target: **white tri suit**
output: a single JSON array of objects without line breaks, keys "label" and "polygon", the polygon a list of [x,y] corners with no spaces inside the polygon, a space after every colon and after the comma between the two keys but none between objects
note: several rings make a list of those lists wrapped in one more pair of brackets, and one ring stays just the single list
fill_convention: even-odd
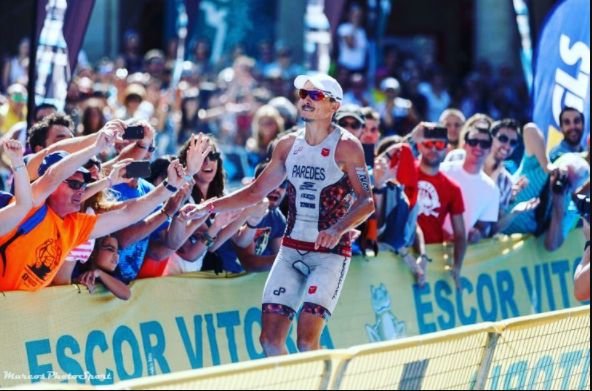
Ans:
[{"label": "white tri suit", "polygon": [[340,140],[354,137],[351,133],[337,126],[333,126],[333,130],[319,145],[311,146],[304,139],[304,129],[300,129],[285,162],[288,183],[287,192],[289,207],[286,229],[280,250],[268,276],[263,293],[262,306],[263,312],[280,314],[292,319],[302,304],[301,310],[328,319],[334,309],[342,289],[351,257],[351,242],[349,233],[344,234],[334,249],[322,248],[314,250],[314,244],[320,231],[328,229],[349,211],[355,197],[349,177],[340,169],[335,160],[335,151]]}]

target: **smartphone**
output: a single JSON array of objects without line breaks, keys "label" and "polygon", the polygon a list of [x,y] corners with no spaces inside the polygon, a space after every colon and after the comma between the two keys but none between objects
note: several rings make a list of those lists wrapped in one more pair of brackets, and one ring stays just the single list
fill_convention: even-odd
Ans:
[{"label": "smartphone", "polygon": [[151,176],[150,161],[146,160],[139,161],[134,161],[125,166],[126,171],[125,176],[127,178],[145,178]]},{"label": "smartphone", "polygon": [[129,126],[125,128],[124,133],[122,137],[125,140],[139,140],[144,138],[144,130],[143,126],[139,125],[135,125],[137,126]]},{"label": "smartphone", "polygon": [[445,127],[440,126],[436,126],[432,128],[425,128],[424,134],[424,138],[429,139],[440,139],[447,140],[447,128]]}]

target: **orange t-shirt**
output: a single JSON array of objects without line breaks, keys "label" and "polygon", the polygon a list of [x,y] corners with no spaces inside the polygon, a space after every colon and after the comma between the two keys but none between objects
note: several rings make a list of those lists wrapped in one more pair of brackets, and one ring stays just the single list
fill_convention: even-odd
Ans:
[{"label": "orange t-shirt", "polygon": [[[52,209],[48,207],[46,217],[32,230],[28,233],[20,236],[7,247],[5,255],[5,269],[0,261],[0,291],[20,290],[35,291],[50,284],[62,263],[71,250],[80,244],[88,240],[97,220],[97,216],[80,213],[73,213],[68,215],[63,219],[56,214]],[[8,239],[12,238],[18,228],[18,226],[9,233],[0,238],[0,245],[4,244]],[[32,209],[21,223],[31,216],[38,209]]]}]

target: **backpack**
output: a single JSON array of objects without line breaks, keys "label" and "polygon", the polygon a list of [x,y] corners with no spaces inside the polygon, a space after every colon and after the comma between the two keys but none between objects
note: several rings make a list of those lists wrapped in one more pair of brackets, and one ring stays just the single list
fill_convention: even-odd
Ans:
[{"label": "backpack", "polygon": [[[42,207],[37,210],[36,212],[23,222],[22,222],[13,236],[0,246],[0,256],[2,259],[3,269],[2,276],[4,276],[6,271],[6,254],[7,247],[19,237],[30,232],[32,230],[46,217],[48,206],[44,203]],[[12,194],[4,192],[0,192],[0,207],[6,206],[12,198]]]}]

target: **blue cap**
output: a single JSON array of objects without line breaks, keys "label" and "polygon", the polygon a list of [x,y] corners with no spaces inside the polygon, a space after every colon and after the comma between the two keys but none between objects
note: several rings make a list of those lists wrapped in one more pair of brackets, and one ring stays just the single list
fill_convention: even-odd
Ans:
[{"label": "blue cap", "polygon": [[[66,157],[70,155],[67,151],[55,151],[45,156],[43,160],[38,169],[38,173],[41,177],[48,169],[48,168],[61,160]],[[91,178],[90,172],[85,168],[81,166],[75,171],[82,173],[85,182],[90,182]]]}]

